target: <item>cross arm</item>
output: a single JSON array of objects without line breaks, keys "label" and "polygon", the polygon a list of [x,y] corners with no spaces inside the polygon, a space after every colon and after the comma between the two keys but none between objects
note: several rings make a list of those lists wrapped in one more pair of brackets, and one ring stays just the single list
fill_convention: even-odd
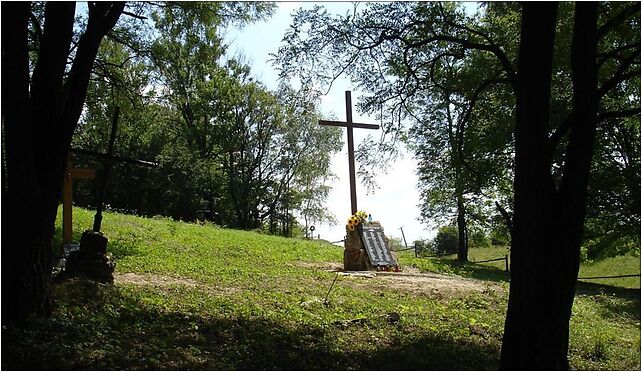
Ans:
[{"label": "cross arm", "polygon": [[[319,120],[319,124],[321,125],[332,126],[344,127],[348,127],[348,123],[344,122],[336,121],[323,120]],[[352,123],[350,126],[354,128],[371,129],[379,129],[379,125],[371,124],[356,123]]]},{"label": "cross arm", "polygon": [[70,170],[69,171],[69,175],[74,179],[93,179],[96,177],[96,173],[94,169],[79,168],[75,168]]}]

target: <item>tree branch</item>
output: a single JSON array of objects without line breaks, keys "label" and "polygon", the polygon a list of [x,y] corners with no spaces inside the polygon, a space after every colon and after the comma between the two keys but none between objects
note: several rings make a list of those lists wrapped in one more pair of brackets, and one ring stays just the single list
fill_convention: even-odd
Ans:
[{"label": "tree branch", "polygon": [[141,20],[147,20],[148,18],[144,16],[138,15],[127,11],[123,11],[122,14],[125,15]]},{"label": "tree branch", "polygon": [[637,107],[625,110],[613,111],[609,111],[598,114],[598,122],[610,119],[619,118],[631,117],[640,115],[641,108],[639,106]]},{"label": "tree branch", "polygon": [[496,201],[495,200],[495,205],[497,209],[504,219],[505,222],[512,237],[513,231],[513,224],[512,219],[509,213]]},{"label": "tree branch", "polygon": [[640,12],[640,2],[635,2],[634,4],[624,9],[614,17],[608,20],[605,24],[598,28],[598,32],[597,36],[599,40],[600,39],[609,32],[618,26],[625,21],[630,17],[635,14]]},{"label": "tree branch", "polygon": [[82,103],[85,100],[89,78],[99,46],[104,36],[113,28],[125,6],[125,2],[103,3],[98,3],[88,2],[89,16],[86,31],[80,38],[77,51],[71,68],[69,77],[65,83],[63,90],[63,98],[65,102],[62,121],[64,134],[70,138],[80,115],[82,110]]},{"label": "tree branch", "polygon": [[[615,88],[617,85],[630,78],[639,77],[640,75],[640,71],[636,70],[624,73],[625,68],[623,64],[618,70],[612,77],[612,78],[606,81],[598,90],[598,97],[601,98],[605,96],[610,90]],[[636,57],[633,54],[632,57]]]}]

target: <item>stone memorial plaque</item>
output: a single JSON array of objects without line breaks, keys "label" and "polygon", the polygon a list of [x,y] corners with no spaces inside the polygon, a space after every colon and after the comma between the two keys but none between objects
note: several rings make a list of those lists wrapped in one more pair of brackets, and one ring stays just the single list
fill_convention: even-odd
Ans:
[{"label": "stone memorial plaque", "polygon": [[363,226],[362,233],[362,239],[369,259],[372,266],[394,266],[397,264],[394,257],[392,255],[389,248],[386,243],[383,228],[376,226]]}]

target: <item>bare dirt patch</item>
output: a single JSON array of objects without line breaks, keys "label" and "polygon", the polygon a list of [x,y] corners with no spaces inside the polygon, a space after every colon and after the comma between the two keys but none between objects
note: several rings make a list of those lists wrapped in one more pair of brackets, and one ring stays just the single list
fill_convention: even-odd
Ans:
[{"label": "bare dirt patch", "polygon": [[320,270],[329,271],[342,271],[344,266],[340,263],[334,262],[310,262],[298,261],[292,265],[294,266],[301,267]]},{"label": "bare dirt patch", "polygon": [[487,292],[491,291],[500,292],[505,291],[504,287],[497,283],[462,277],[454,275],[448,275],[433,273],[422,273],[419,269],[411,267],[405,267],[402,272],[376,272],[372,271],[362,272],[343,272],[341,264],[326,262],[315,263],[301,262],[297,266],[320,270],[338,272],[340,276],[339,282],[344,285],[373,290],[397,290],[418,295],[425,295],[438,298],[465,295],[474,292]]}]

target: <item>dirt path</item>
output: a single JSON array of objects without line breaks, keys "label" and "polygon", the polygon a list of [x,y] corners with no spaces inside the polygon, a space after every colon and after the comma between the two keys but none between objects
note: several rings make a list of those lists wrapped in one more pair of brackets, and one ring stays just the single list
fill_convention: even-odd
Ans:
[{"label": "dirt path", "polygon": [[402,272],[374,272],[370,271],[356,272],[343,272],[340,264],[328,262],[320,263],[302,263],[298,265],[308,268],[334,272],[338,272],[342,283],[351,286],[373,290],[388,290],[393,289],[418,295],[427,295],[433,297],[464,295],[474,292],[488,293],[489,291],[504,292],[505,288],[502,284],[457,276],[432,273],[422,273],[416,268],[410,267],[404,268]]},{"label": "dirt path", "polygon": [[[355,272],[343,272],[340,264],[333,262],[299,262],[294,265],[304,269],[336,272],[338,276],[337,285],[343,285],[373,291],[396,290],[417,295],[424,295],[434,298],[455,297],[464,296],[474,292],[486,293],[493,292],[505,292],[505,287],[498,283],[435,273],[421,273],[418,269],[410,267],[404,268],[404,272],[375,272],[371,271]],[[221,295],[229,295],[240,292],[238,288],[231,288],[208,285],[192,279],[153,274],[115,273],[114,278],[116,284],[131,284],[139,286],[149,286],[160,289],[166,289],[177,286],[200,289],[212,294]]]}]

